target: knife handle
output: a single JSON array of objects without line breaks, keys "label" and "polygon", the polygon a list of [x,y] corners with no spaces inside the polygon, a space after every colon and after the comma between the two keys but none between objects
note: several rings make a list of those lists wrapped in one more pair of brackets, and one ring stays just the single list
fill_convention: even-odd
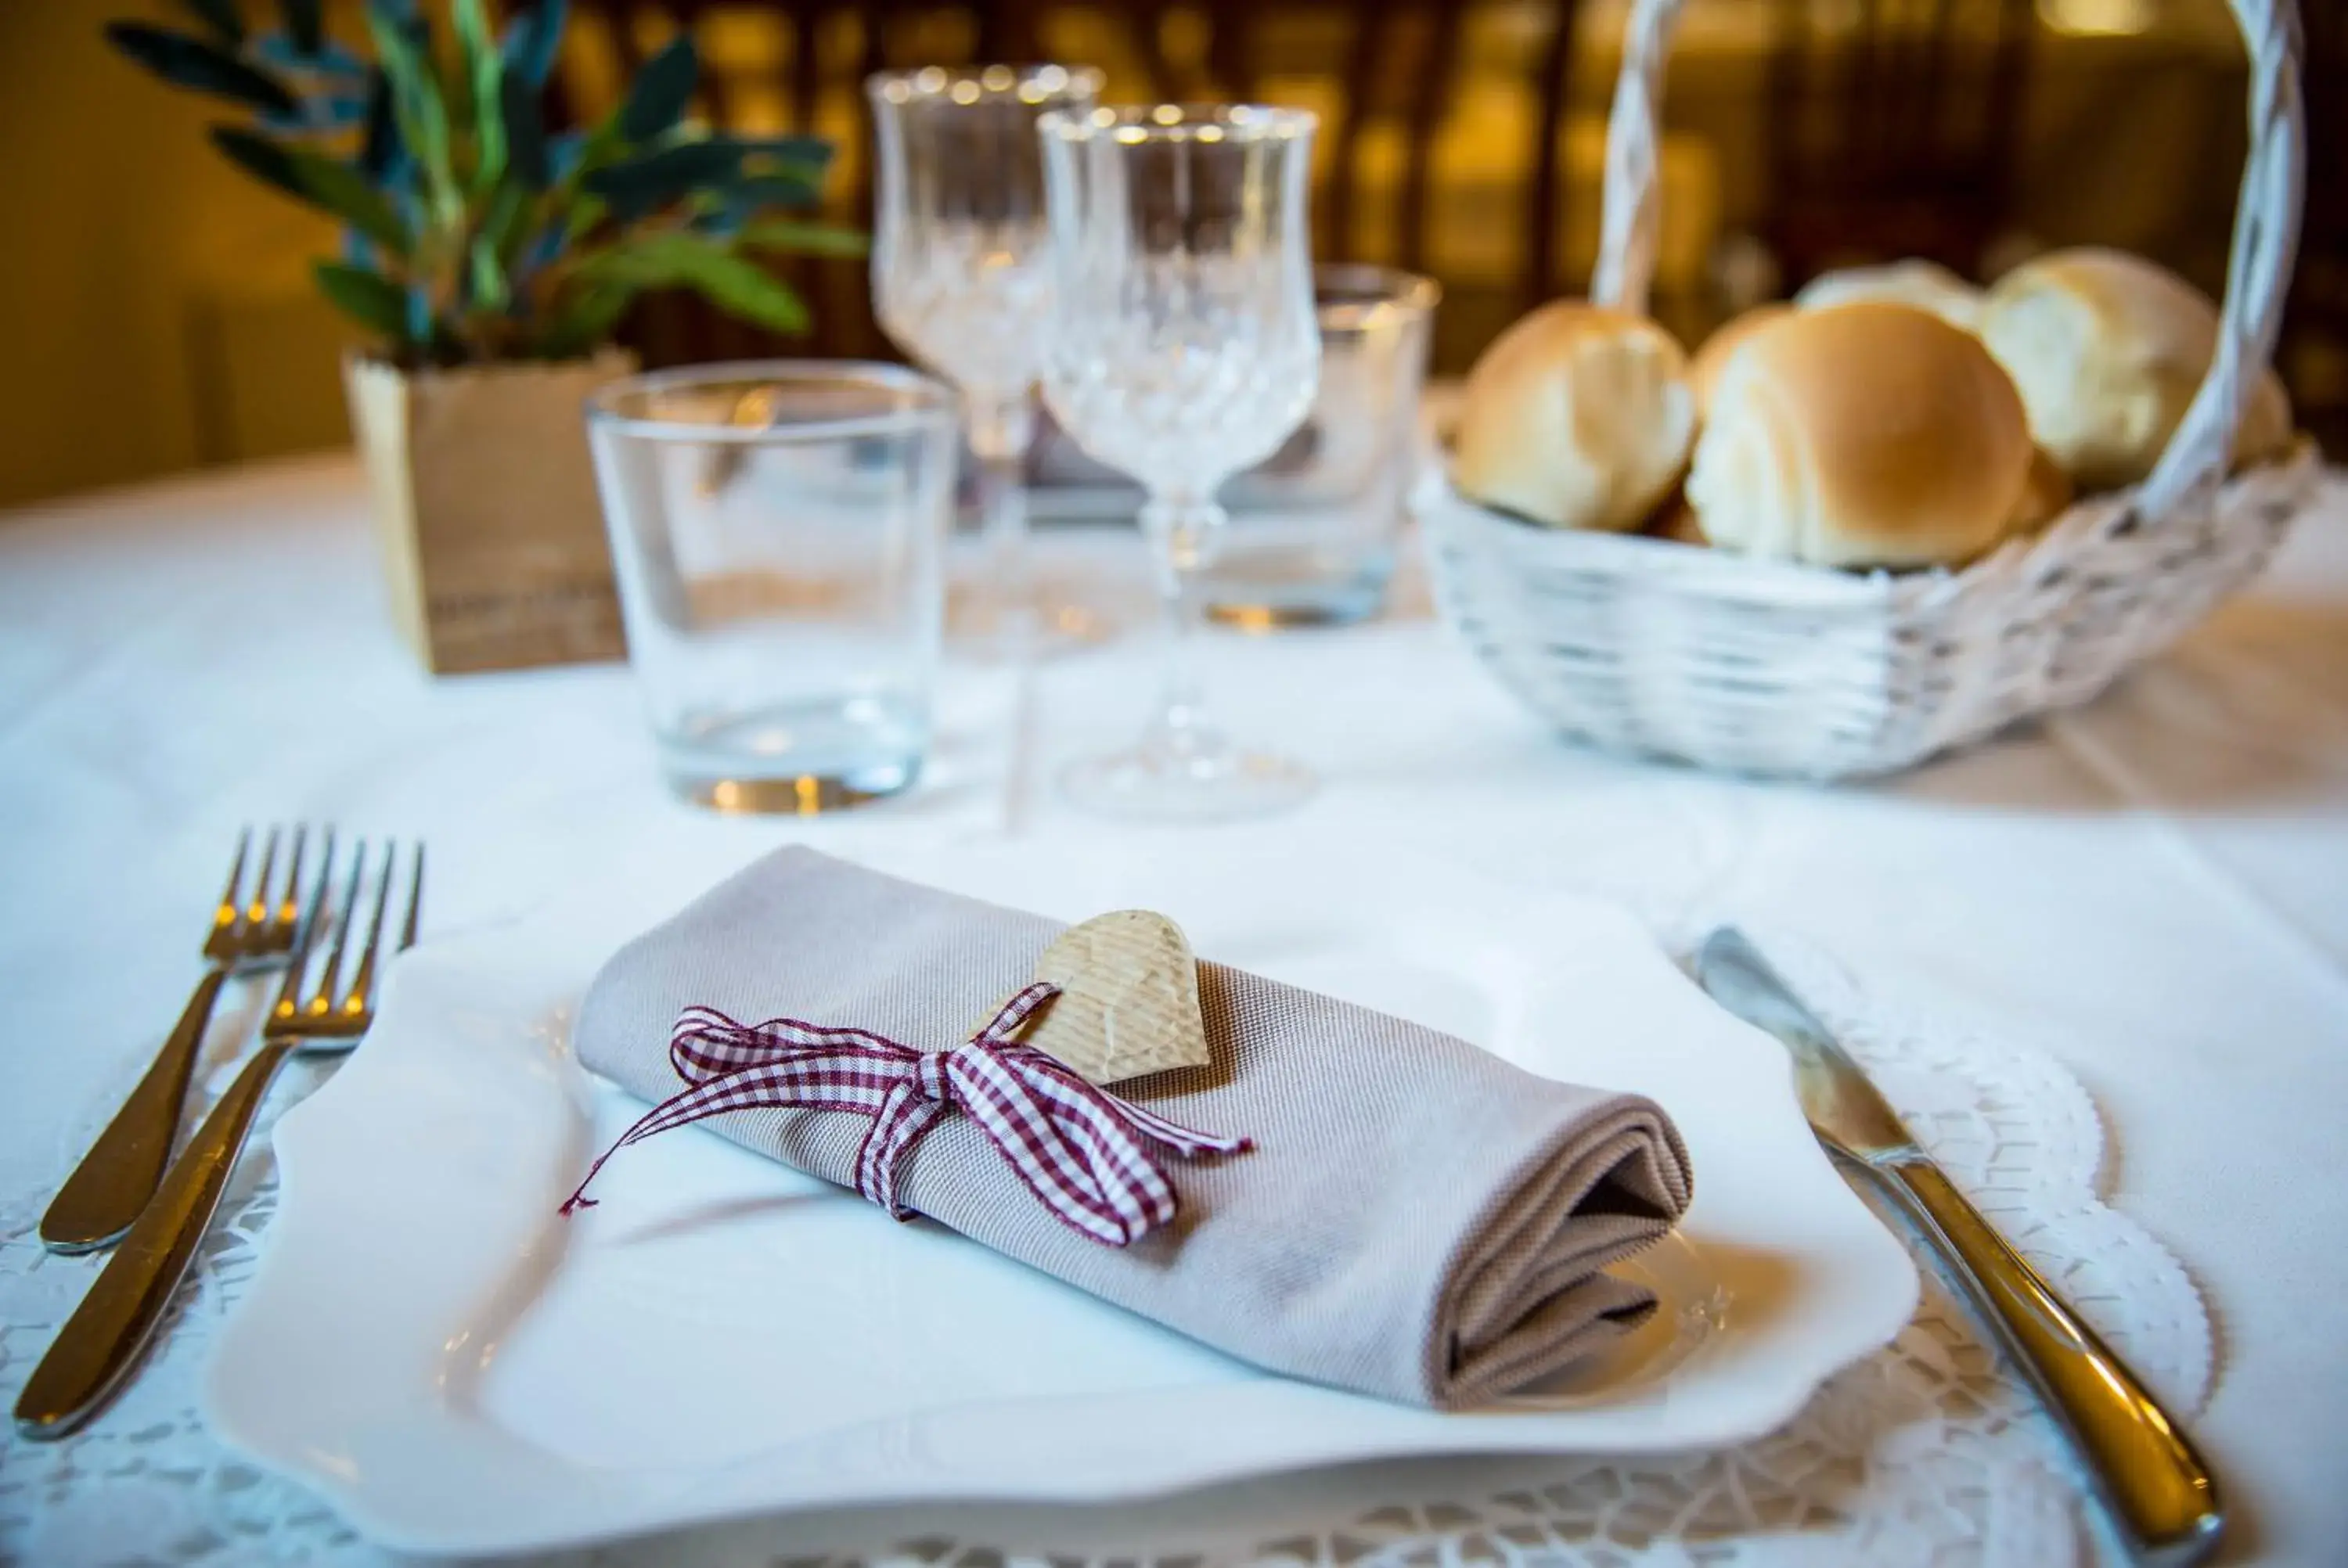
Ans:
[{"label": "knife handle", "polygon": [[30,1376],[15,1408],[15,1434],[32,1441],[66,1437],[98,1411],[138,1361],[199,1250],[235,1163],[277,1071],[293,1049],[293,1041],[265,1042],[251,1058],[169,1170],[152,1200],[129,1229]]},{"label": "knife handle", "polygon": [[2069,1307],[2031,1264],[2015,1251],[1934,1164],[1911,1160],[1874,1167],[1941,1251],[2004,1346],[2072,1439],[2137,1561],[2168,1568],[2200,1563],[2214,1550],[2224,1522],[2214,1478],[2183,1431],[2126,1365]]},{"label": "knife handle", "polygon": [[69,1254],[85,1253],[112,1245],[128,1231],[155,1193],[170,1161],[185,1100],[211,1014],[229,970],[224,967],[210,969],[198,983],[175,1028],[143,1077],[60,1188],[39,1223],[39,1237],[51,1250]]}]

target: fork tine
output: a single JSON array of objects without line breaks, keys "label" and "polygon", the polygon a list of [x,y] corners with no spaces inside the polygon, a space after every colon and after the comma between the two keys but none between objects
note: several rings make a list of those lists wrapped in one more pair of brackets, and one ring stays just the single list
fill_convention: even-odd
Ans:
[{"label": "fork tine", "polygon": [[215,937],[232,932],[237,923],[242,907],[241,898],[243,870],[249,855],[252,830],[249,825],[241,829],[230,873],[215,917]]},{"label": "fork tine", "polygon": [[302,913],[282,984],[272,1009],[272,1018],[290,1018],[299,1010],[300,988],[309,953],[324,910],[333,870],[335,842],[334,830],[330,826],[323,832],[320,861],[315,885]]},{"label": "fork tine", "polygon": [[388,895],[396,869],[396,839],[386,844],[367,937],[349,990],[345,995],[339,1007],[345,1015],[355,1019],[371,1012],[377,954],[386,922]]},{"label": "fork tine", "polygon": [[300,884],[306,842],[306,824],[297,824],[294,828],[283,895],[275,909],[268,934],[270,947],[279,948],[290,946],[299,912]]},{"label": "fork tine", "polygon": [[266,927],[271,910],[269,891],[281,839],[281,828],[273,824],[265,839],[260,866],[247,907],[241,934],[249,936]]},{"label": "fork tine", "polygon": [[425,867],[425,847],[420,840],[414,848],[410,893],[405,917],[398,950],[403,952],[413,946],[417,938]]},{"label": "fork tine", "polygon": [[332,1010],[361,889],[366,857],[366,843],[363,838],[355,845],[349,878],[334,939],[325,966],[304,1009],[312,1016],[325,1015]]}]

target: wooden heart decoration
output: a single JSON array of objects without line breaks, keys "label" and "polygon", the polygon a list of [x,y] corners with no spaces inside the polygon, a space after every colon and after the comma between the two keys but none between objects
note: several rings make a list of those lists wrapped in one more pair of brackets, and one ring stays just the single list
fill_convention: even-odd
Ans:
[{"label": "wooden heart decoration", "polygon": [[1066,929],[1047,947],[1037,964],[1034,979],[1058,986],[1062,992],[1025,1030],[1023,1041],[1060,1060],[1090,1082],[1103,1085],[1148,1073],[1210,1062],[1193,955],[1185,935],[1172,920],[1150,911],[1132,910],[1104,914]]}]

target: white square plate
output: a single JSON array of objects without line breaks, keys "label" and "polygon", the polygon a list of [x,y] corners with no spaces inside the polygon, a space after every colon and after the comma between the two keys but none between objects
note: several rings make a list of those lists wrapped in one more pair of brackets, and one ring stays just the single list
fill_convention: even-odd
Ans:
[{"label": "white square plate", "polygon": [[372,1037],[326,1087],[277,1125],[283,1189],[267,1256],[217,1348],[206,1414],[226,1441],[319,1491],[365,1534],[401,1549],[458,1553],[550,1548],[760,1511],[954,1500],[1097,1501],[1149,1496],[1240,1476],[1396,1455],[1680,1450],[1743,1441],[1787,1419],[1823,1378],[1888,1341],[1911,1317],[1919,1286],[1910,1257],[1833,1171],[1799,1117],[1781,1048],[1706,1002],[1629,916],[1608,906],[1501,887],[1440,864],[1363,863],[1278,879],[1205,847],[1151,864],[992,847],[938,852],[885,869],[1067,918],[1142,905],[1179,919],[1200,953],[1454,1030],[1537,1072],[1652,1094],[1672,1112],[1692,1150],[1696,1197],[1680,1234],[1632,1266],[1664,1298],[1653,1325],[1568,1378],[1485,1411],[1442,1415],[1274,1377],[1079,1293],[927,1223],[897,1225],[858,1198],[702,1134],[640,1144],[599,1184],[600,1207],[567,1222],[555,1212],[587,1161],[642,1108],[580,1071],[567,1045],[571,1009],[607,952],[694,890],[624,878],[500,933],[423,946],[398,964]]}]

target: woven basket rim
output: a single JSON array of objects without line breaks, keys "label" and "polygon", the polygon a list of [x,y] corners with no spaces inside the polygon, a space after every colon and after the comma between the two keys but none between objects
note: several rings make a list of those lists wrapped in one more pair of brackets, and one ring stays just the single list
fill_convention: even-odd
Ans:
[{"label": "woven basket rim", "polygon": [[[1909,570],[1843,569],[1787,559],[1752,557],[1717,547],[1696,546],[1648,535],[1548,527],[1487,506],[1460,491],[1440,463],[1431,465],[1411,497],[1411,510],[1424,527],[1468,535],[1478,546],[1536,559],[1542,566],[1673,580],[1676,586],[1725,600],[1835,610],[1919,601],[1962,590],[1974,579],[2009,573],[2019,561],[2042,552],[2073,556],[2081,534],[2118,526],[2137,504],[2137,486],[2077,497],[2050,523],[2032,534],[2009,538],[1995,549],[1961,567],[1937,566]],[[2230,474],[2220,489],[2230,496],[2250,484],[2282,486],[2296,493],[2323,471],[2322,454],[2312,439],[2302,433],[2284,455]]]}]

